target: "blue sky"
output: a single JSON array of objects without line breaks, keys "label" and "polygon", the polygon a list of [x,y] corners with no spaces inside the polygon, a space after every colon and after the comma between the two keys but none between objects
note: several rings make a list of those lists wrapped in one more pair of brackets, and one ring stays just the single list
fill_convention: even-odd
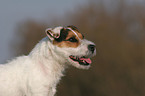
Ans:
[{"label": "blue sky", "polygon": [[45,20],[49,17],[56,15],[63,16],[63,14],[67,11],[72,11],[75,7],[77,5],[81,5],[87,2],[87,0],[0,0],[0,63],[6,62],[6,60],[11,58],[12,56],[11,51],[13,51],[9,49],[11,49],[11,43],[14,36],[14,32],[15,28],[18,23],[26,20],[30,18],[32,18],[38,20]]}]

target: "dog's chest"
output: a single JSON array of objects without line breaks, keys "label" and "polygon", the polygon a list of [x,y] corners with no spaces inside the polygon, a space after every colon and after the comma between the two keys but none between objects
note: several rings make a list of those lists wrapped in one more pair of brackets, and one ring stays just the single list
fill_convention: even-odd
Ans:
[{"label": "dog's chest", "polygon": [[56,86],[60,80],[63,75],[64,69],[65,69],[64,66],[62,66],[59,64],[55,62],[49,62],[49,64],[46,64],[50,66],[47,66],[43,63],[39,62],[39,68],[40,66],[41,73],[44,79],[45,77],[47,83],[48,81],[50,87],[50,83],[51,85],[52,86]]}]

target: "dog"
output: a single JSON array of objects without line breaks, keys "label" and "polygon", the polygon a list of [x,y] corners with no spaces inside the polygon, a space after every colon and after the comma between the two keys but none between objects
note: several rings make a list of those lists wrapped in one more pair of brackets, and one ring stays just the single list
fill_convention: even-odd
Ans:
[{"label": "dog", "polygon": [[56,92],[56,86],[60,80],[66,68],[71,65],[80,69],[89,69],[91,64],[92,63],[90,58],[96,54],[96,50],[95,45],[94,43],[90,41],[85,39],[83,35],[79,32],[77,27],[73,26],[69,26],[65,27],[60,26],[53,28],[49,28],[45,30],[46,34],[46,37],[41,40],[32,50],[27,56],[21,56],[14,59],[5,64],[1,64],[0,67],[0,96],[54,96]]}]

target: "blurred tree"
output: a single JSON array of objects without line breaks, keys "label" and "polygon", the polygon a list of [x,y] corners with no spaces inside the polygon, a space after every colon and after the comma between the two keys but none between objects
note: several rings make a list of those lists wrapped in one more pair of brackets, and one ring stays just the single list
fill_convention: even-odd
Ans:
[{"label": "blurred tree", "polygon": [[[98,54],[94,59],[93,57],[93,62],[92,67],[88,71],[80,70],[73,68],[69,69],[65,76],[59,84],[58,89],[57,95],[60,96],[145,96],[145,54],[145,42],[144,44],[145,38],[145,13],[144,11],[145,7],[137,4],[131,4],[133,5],[126,4],[125,0],[119,0],[119,2],[114,0],[110,0],[110,5],[106,5],[106,2],[99,0],[97,3],[93,1],[84,6],[80,6],[76,7],[75,11],[68,12],[64,18],[57,19],[57,18],[52,19],[52,21],[47,24],[36,22],[29,20],[23,23],[19,24],[17,29],[16,34],[19,38],[14,41],[21,41],[15,43],[13,47],[16,55],[24,54],[28,54],[30,51],[39,40],[45,36],[44,32],[45,28],[49,27],[50,24],[55,26],[60,25],[67,25],[72,24],[78,26],[78,28],[86,37],[86,38],[95,42],[98,50]],[[115,8],[114,10],[108,8],[108,6]]]}]

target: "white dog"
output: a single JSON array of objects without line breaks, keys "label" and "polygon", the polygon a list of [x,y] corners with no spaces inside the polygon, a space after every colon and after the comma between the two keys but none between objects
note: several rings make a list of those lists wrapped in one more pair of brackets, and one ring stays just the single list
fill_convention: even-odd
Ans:
[{"label": "white dog", "polygon": [[81,69],[88,69],[90,66],[91,62],[90,57],[94,56],[96,52],[95,45],[94,43],[85,39],[75,26],[67,26],[66,28],[62,27],[57,27],[53,29],[51,28],[46,29],[46,31],[47,37],[46,37],[39,42],[30,53],[28,56],[22,56],[18,57],[11,61],[6,64],[1,64],[0,67],[0,96],[54,96],[54,95],[56,91],[56,86],[63,75],[63,72],[67,66],[71,65]]}]

